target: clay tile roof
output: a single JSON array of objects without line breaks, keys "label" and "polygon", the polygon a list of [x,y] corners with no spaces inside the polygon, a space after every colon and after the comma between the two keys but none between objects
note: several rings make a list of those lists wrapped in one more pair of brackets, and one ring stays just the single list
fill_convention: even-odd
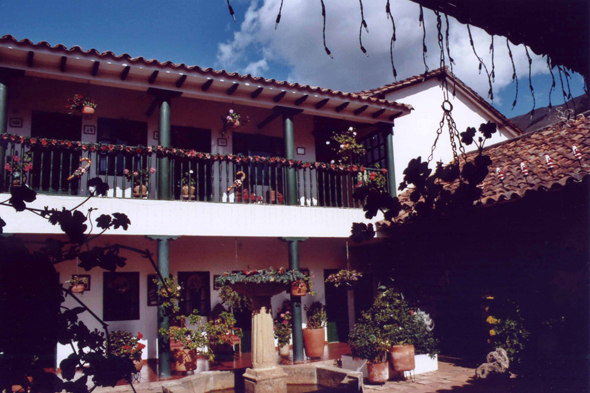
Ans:
[{"label": "clay tile roof", "polygon": [[[517,200],[540,192],[560,189],[571,184],[590,181],[590,111],[568,122],[562,122],[528,134],[493,145],[484,149],[484,153],[491,158],[492,164],[489,168],[490,172],[482,183],[483,185],[482,195],[477,204],[482,205],[492,205],[500,202]],[[399,197],[401,204],[408,204],[411,190],[406,190]],[[505,180],[501,181],[496,173],[496,168],[500,168],[504,175]],[[388,227],[391,223],[384,221],[377,223],[378,228]],[[546,160],[547,155],[552,159],[554,166],[552,170],[548,166]],[[529,174],[525,177],[521,168],[523,161],[527,167]],[[478,152],[467,153],[467,160],[471,162]],[[580,154],[580,159],[576,158],[573,152],[574,145]],[[450,187],[457,187],[458,181]]]},{"label": "clay tile roof", "polygon": [[410,86],[416,85],[435,78],[448,78],[449,89],[452,91],[458,86],[471,96],[483,107],[495,115],[503,125],[512,128],[518,135],[525,134],[518,126],[508,119],[476,92],[463,82],[457,77],[450,73],[447,67],[435,69],[424,74],[413,76],[404,80],[385,85],[374,89],[366,90],[357,93],[362,96],[384,98],[386,94],[400,90]]},{"label": "clay tile roof", "polygon": [[178,71],[186,71],[195,72],[205,76],[223,77],[232,80],[268,85],[279,88],[290,88],[295,89],[305,94],[325,94],[347,100],[368,104],[375,104],[407,111],[412,111],[412,106],[358,93],[351,93],[325,88],[303,85],[297,83],[257,77],[250,74],[243,75],[222,70],[216,70],[212,68],[202,68],[198,66],[189,66],[183,63],[177,64],[170,61],[161,62],[155,59],[146,59],[143,57],[133,57],[126,53],[117,55],[111,51],[100,52],[95,49],[84,50],[79,46],[75,46],[68,48],[62,44],[52,45],[45,41],[41,41],[35,44],[30,40],[26,38],[19,41],[11,35],[5,35],[0,38],[0,42],[6,42],[33,49],[46,49],[57,52],[67,54],[74,54],[79,53],[87,55],[93,55],[106,60],[109,59],[125,61],[131,64],[137,64],[158,67],[168,67]]}]

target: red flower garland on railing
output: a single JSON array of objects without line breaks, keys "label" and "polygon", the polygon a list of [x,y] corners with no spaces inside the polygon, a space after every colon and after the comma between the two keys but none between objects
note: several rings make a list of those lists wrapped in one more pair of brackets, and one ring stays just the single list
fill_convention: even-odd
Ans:
[{"label": "red flower garland on railing", "polygon": [[[138,155],[148,155],[155,152],[158,157],[172,157],[194,159],[202,161],[224,161],[242,165],[250,163],[268,163],[274,166],[301,169],[311,169],[342,173],[353,172],[363,172],[367,170],[375,171],[375,168],[367,168],[363,166],[316,162],[304,162],[283,157],[243,156],[231,153],[225,154],[215,154],[199,152],[192,150],[158,146],[131,146],[53,139],[49,138],[27,137],[19,135],[4,133],[1,137],[5,141],[30,147],[45,149],[66,149],[74,151],[81,151],[96,152],[104,154],[117,154],[122,153]],[[387,169],[380,169],[381,173],[386,173]]]}]

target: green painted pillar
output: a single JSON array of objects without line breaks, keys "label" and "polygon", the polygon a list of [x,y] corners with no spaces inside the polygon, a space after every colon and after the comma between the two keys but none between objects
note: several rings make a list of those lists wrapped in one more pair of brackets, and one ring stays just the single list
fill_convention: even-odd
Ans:
[{"label": "green painted pillar", "polygon": [[[0,74],[0,134],[6,133],[7,129],[7,87],[4,79]],[[6,143],[2,140],[0,140],[0,192],[5,192],[4,188],[5,182],[4,183],[5,169],[4,171],[5,161]]]},{"label": "green painted pillar", "polygon": [[[160,334],[160,329],[169,329],[169,318],[165,316],[164,311],[161,305],[161,299],[159,299],[157,311],[158,349],[158,372],[159,378],[167,378],[171,377],[171,365],[170,342],[168,337]],[[161,277],[165,279],[170,276],[169,247],[169,242],[178,239],[178,236],[147,236],[148,239],[155,240],[157,241],[157,267]]]},{"label": "green painted pillar", "polygon": [[[286,157],[289,161],[294,159],[294,138],[293,117],[293,113],[283,113],[283,133],[285,152]],[[296,169],[285,167],[287,174],[287,193],[286,197],[287,205],[297,205],[296,184]]]},{"label": "green painted pillar", "polygon": [[[293,346],[293,362],[304,362],[303,347],[302,315],[301,297],[291,295],[291,299],[293,316],[292,332]],[[289,265],[289,269],[300,269],[299,252],[299,247],[298,242],[307,240],[307,238],[284,238],[283,240],[288,241]]]},{"label": "green painted pillar", "polygon": [[[157,179],[157,183],[158,187],[157,192],[157,196],[158,200],[167,200],[171,199],[170,186],[170,157],[159,157],[159,167]],[[170,98],[163,98],[160,106],[159,119],[159,145],[165,148],[171,146],[170,125]]]},{"label": "green painted pillar", "polygon": [[393,126],[390,124],[383,124],[379,127],[381,127],[382,132],[385,137],[386,146],[387,166],[387,181],[389,193],[393,197],[397,197],[397,190],[395,174],[394,152],[393,145]]}]

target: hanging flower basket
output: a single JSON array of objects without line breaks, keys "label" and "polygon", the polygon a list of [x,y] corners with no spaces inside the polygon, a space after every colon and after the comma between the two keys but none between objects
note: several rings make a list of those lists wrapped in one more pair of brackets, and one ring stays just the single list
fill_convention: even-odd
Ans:
[{"label": "hanging flower basket", "polygon": [[308,292],[315,294],[311,291],[313,286],[311,279],[312,277],[307,276],[298,270],[287,270],[282,267],[276,270],[271,267],[268,269],[254,270],[247,270],[236,273],[231,273],[227,272],[216,279],[216,283],[221,286],[228,285],[233,289],[239,293],[254,296],[270,295],[279,293],[291,287],[293,283],[301,282]]},{"label": "hanging flower basket", "polygon": [[335,287],[343,285],[349,288],[353,288],[354,286],[362,276],[362,273],[355,270],[342,269],[338,273],[329,275],[325,282],[328,283],[333,283]]},{"label": "hanging flower basket", "polygon": [[291,294],[294,296],[305,296],[307,293],[307,283],[301,280],[294,282],[291,285]]},{"label": "hanging flower basket", "polygon": [[233,110],[234,109],[229,109],[227,113],[222,117],[223,125],[224,123],[223,129],[221,134],[222,138],[226,138],[228,130],[232,129],[236,129],[243,125],[247,124],[249,121],[249,115],[244,118],[238,113]]},{"label": "hanging flower basket", "polygon": [[90,115],[94,114],[96,109],[97,105],[94,100],[88,97],[85,97],[79,94],[75,94],[73,97],[68,99],[69,104],[65,106],[67,110],[68,108],[69,114],[73,114],[77,111],[79,111],[83,114]]}]

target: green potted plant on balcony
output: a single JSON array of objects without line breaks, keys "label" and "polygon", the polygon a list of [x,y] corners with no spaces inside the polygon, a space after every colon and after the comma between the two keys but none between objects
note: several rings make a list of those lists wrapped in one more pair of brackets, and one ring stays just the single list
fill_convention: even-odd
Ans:
[{"label": "green potted plant on balcony", "polygon": [[6,158],[5,171],[10,173],[12,178],[12,186],[20,186],[26,183],[26,174],[33,169],[31,153],[27,151],[22,158],[17,155],[9,156]]},{"label": "green potted plant on balcony", "polygon": [[134,171],[131,171],[127,169],[124,170],[124,175],[127,181],[133,182],[133,197],[138,198],[147,198],[148,192],[148,188],[149,180],[150,176],[156,172],[155,168],[151,167],[151,168],[142,169]]},{"label": "green potted plant on balcony", "polygon": [[189,172],[185,172],[185,174],[178,183],[178,186],[181,187],[182,193],[182,198],[186,200],[190,199],[191,200],[195,199],[195,189],[196,181],[193,176],[193,172],[191,169]]},{"label": "green potted plant on balcony", "polygon": [[68,114],[73,114],[77,109],[83,114],[89,115],[93,115],[97,106],[94,100],[84,96],[80,94],[75,94],[73,97],[68,99],[69,104],[65,107],[69,110]]},{"label": "green potted plant on balcony", "polygon": [[139,372],[143,366],[142,355],[145,345],[138,341],[144,337],[139,331],[136,337],[130,332],[122,330],[118,330],[110,333],[109,335],[108,352],[111,354],[122,357],[130,358],[133,362],[135,369]]},{"label": "green potted plant on balcony", "polygon": [[221,134],[222,138],[226,137],[229,130],[236,129],[245,124],[249,122],[249,115],[244,118],[237,112],[230,108],[227,113],[222,117],[223,123],[223,129]]},{"label": "green potted plant on balcony", "polygon": [[321,357],[324,351],[325,333],[325,328],[327,321],[327,315],[325,311],[325,305],[318,301],[315,301],[309,305],[304,307],[307,315],[307,327],[303,331],[304,344],[307,356],[310,358],[316,358]]}]

